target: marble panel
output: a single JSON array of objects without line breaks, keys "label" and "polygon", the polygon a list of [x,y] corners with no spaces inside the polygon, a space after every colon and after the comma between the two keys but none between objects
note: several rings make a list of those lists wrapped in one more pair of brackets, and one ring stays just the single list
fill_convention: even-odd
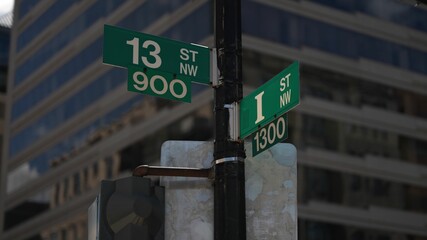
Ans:
[{"label": "marble panel", "polygon": [[[296,149],[292,144],[280,143],[253,158],[248,156],[245,161],[245,175],[247,240],[253,240],[297,240],[297,176]],[[172,240],[213,240],[213,189],[211,180],[200,178],[172,177],[161,177],[161,185],[165,186],[166,204],[165,233],[165,239]],[[210,167],[213,159],[213,142],[182,141],[167,141],[162,145],[161,160],[161,166],[204,168]],[[252,151],[251,144],[247,143],[244,148],[249,155]]]}]

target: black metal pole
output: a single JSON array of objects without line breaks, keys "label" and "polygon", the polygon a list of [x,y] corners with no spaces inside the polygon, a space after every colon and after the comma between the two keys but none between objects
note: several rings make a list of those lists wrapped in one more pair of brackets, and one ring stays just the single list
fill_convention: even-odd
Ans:
[{"label": "black metal pole", "polygon": [[241,51],[241,0],[215,0],[214,5],[215,39],[218,57],[217,57],[220,85],[215,87],[215,132],[214,155],[215,172],[214,191],[214,240],[246,240],[246,233],[245,196],[244,161],[245,155],[243,142],[230,139],[229,110],[225,106],[239,101],[242,97],[242,74]]}]

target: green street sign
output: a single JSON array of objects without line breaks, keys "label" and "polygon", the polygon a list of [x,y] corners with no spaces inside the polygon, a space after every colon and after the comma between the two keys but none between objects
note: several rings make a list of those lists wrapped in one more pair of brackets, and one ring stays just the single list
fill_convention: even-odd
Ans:
[{"label": "green street sign", "polygon": [[155,36],[108,25],[104,25],[104,40],[103,63],[126,68],[133,67],[147,68],[173,74],[191,77],[192,81],[205,84],[210,84],[210,51],[208,47],[189,43],[185,43]]},{"label": "green street sign", "polygon": [[275,76],[263,85],[247,96],[243,98],[240,104],[240,138],[244,138],[255,132],[258,129],[266,125],[272,121],[290,110],[300,103],[300,98],[299,67],[299,62],[295,62]]},{"label": "green street sign", "polygon": [[136,92],[150,95],[164,98],[172,100],[176,100],[186,102],[191,102],[191,80],[185,76],[181,76],[166,72],[162,72],[158,70],[147,69],[143,69],[139,67],[130,66],[128,69],[128,91]]},{"label": "green street sign", "polygon": [[285,114],[276,119],[268,124],[257,131],[252,136],[252,155],[253,157],[264,151],[268,149],[274,145],[288,138],[288,120],[286,112]]}]

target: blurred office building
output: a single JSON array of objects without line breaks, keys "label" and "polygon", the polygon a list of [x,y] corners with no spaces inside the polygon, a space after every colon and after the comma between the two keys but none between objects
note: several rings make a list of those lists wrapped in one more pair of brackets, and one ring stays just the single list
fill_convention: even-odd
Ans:
[{"label": "blurred office building", "polygon": [[[427,240],[427,80],[427,9],[424,5],[416,6],[397,0],[242,0],[243,80],[246,94],[262,85],[294,61],[300,61],[301,104],[289,113],[289,140],[298,148],[298,239],[307,240],[347,239],[352,240]],[[212,1],[204,0],[16,0],[15,5],[11,42],[1,165],[0,222],[0,240],[7,240],[80,240],[87,239],[87,209],[98,193],[100,180],[130,176],[133,169],[140,164],[159,164],[161,143],[168,140],[196,140],[211,141],[213,137],[213,90],[208,86],[192,84],[192,103],[182,103],[127,91],[127,70],[102,64],[103,40],[103,25],[107,24],[187,42],[214,46]]]},{"label": "blurred office building", "polygon": [[0,119],[4,119],[5,103],[4,101],[7,81],[8,65],[9,56],[10,42],[10,35],[12,23],[12,19],[13,17],[12,13],[8,13],[0,16],[0,90],[1,96]]},{"label": "blurred office building", "polygon": [[[12,17],[13,19],[12,13],[8,13],[0,16],[0,143],[3,144],[4,126],[5,111],[6,101],[6,89],[8,70],[8,66],[10,43],[10,35],[12,23]],[[1,154],[2,150],[0,146],[0,160],[1,158]],[[0,179],[0,184],[4,180]],[[0,172],[2,166],[0,163]]]}]

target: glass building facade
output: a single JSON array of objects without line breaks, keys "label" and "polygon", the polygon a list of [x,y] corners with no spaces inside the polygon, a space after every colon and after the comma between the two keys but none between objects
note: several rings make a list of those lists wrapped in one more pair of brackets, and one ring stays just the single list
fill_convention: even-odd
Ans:
[{"label": "glass building facade", "polygon": [[[422,6],[417,8],[397,0],[242,0],[243,80],[246,89],[255,89],[295,61],[300,61],[301,91],[301,104],[289,114],[289,140],[298,148],[298,239],[316,240],[321,239],[408,239],[425,240],[427,236],[427,113],[424,104],[427,100],[427,9]],[[154,164],[159,161],[161,144],[167,140],[213,140],[212,88],[194,83],[192,90],[192,104],[182,103],[131,93],[126,90],[127,71],[102,64],[103,25],[108,24],[187,42],[193,42],[213,47],[213,23],[212,2],[205,0],[102,0],[36,1],[16,0],[10,50],[10,64],[1,171],[0,220],[0,239],[46,239],[70,240],[87,238],[87,208],[97,194],[100,180],[129,176],[133,168],[141,164]]]},{"label": "glass building facade", "polygon": [[[10,13],[0,16],[0,91],[4,96],[6,89],[8,69],[9,52],[10,46],[10,33],[11,29],[12,19],[13,18],[11,13]],[[2,107],[0,110],[1,114],[5,114],[4,113],[4,101],[2,101]],[[5,118],[2,115],[1,119]]]},{"label": "glass building facade", "polygon": [[[4,138],[4,121],[5,117],[6,95],[7,77],[9,68],[8,63],[9,57],[10,41],[10,37],[12,21],[12,13],[7,13],[9,14],[4,14],[0,16],[0,143],[3,144]],[[0,179],[0,184],[6,180]],[[0,164],[0,171],[2,171],[2,164]],[[2,149],[0,152],[3,153]]]}]

